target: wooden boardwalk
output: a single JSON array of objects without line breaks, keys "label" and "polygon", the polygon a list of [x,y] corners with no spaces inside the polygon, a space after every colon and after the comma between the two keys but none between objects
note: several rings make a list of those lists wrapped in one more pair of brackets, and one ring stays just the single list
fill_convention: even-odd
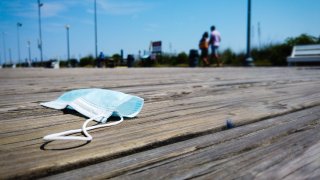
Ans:
[{"label": "wooden boardwalk", "polygon": [[[149,68],[82,69],[0,69],[0,179],[12,179],[16,178],[27,179],[41,178],[50,179],[101,179],[105,178],[124,179],[185,179],[189,178],[210,179],[232,179],[236,178],[251,179],[320,179],[320,69],[316,68]],[[80,128],[85,118],[74,113],[45,108],[38,103],[54,100],[64,92],[80,88],[101,88],[115,90],[139,96],[145,99],[145,104],[138,117],[126,120],[119,125],[90,131],[94,139],[90,143],[74,141],[56,141],[45,143],[41,138],[47,134]],[[226,119],[231,119],[236,128],[225,130]]]}]

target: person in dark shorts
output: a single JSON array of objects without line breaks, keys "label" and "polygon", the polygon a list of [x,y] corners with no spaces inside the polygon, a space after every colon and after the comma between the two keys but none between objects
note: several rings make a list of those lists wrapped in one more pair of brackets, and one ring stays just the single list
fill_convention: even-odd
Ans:
[{"label": "person in dark shorts", "polygon": [[203,62],[203,65],[208,66],[211,64],[208,61],[208,49],[209,47],[208,40],[207,40],[209,36],[208,32],[205,32],[202,36],[202,37],[199,43],[199,47],[201,51],[201,53],[200,57]]},{"label": "person in dark shorts", "polygon": [[209,43],[211,47],[211,55],[217,62],[217,67],[222,66],[222,62],[220,62],[220,58],[218,53],[218,49],[220,45],[221,40],[221,36],[219,31],[218,30],[217,31],[215,26],[211,26],[211,31]]}]

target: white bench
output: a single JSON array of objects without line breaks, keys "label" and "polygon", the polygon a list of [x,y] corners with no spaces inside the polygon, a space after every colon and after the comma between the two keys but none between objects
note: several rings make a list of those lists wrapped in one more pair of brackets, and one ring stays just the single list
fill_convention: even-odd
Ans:
[{"label": "white bench", "polygon": [[55,69],[59,69],[60,68],[60,64],[59,60],[54,60],[52,61],[50,67],[51,65],[51,68]]},{"label": "white bench", "polygon": [[291,56],[287,58],[288,65],[291,65],[292,63],[303,62],[320,62],[320,44],[316,44],[314,45],[298,45],[293,48]]}]

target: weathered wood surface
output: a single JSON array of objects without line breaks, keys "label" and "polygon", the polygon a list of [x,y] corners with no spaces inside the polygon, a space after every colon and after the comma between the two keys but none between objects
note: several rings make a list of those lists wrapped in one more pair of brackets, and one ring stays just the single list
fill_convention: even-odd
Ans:
[{"label": "weathered wood surface", "polygon": [[243,178],[250,179],[254,178],[263,179],[293,179],[313,178],[320,177],[320,144],[319,140],[320,136],[320,105],[313,108],[296,112],[243,126],[229,130],[210,134],[194,138],[142,152],[85,167],[49,177],[46,179],[65,179],[70,178],[75,179],[78,177],[94,179],[108,178],[125,179],[187,179],[191,178],[216,179],[228,179]]},{"label": "weathered wood surface", "polygon": [[[156,177],[160,178],[209,177],[231,178],[236,177],[288,177],[319,177],[319,129],[318,125],[320,98],[320,70],[315,68],[218,68],[196,69],[180,68],[134,69],[118,68],[116,69],[62,69],[58,70],[40,69],[0,69],[0,76],[0,177],[4,179],[9,178],[29,178],[49,176],[66,178],[69,176],[75,178],[84,177],[86,172],[90,175],[99,178],[107,177],[124,178]],[[76,142],[65,142],[57,141],[45,144],[41,138],[47,134],[79,128],[84,121],[84,117],[42,107],[38,103],[55,99],[67,90],[92,87],[117,90],[143,97],[145,101],[145,106],[137,118],[125,121],[120,125],[91,131],[94,140],[87,144]],[[228,131],[222,131],[226,119],[232,119],[236,126],[245,125]],[[202,158],[209,158],[208,162]]]}]

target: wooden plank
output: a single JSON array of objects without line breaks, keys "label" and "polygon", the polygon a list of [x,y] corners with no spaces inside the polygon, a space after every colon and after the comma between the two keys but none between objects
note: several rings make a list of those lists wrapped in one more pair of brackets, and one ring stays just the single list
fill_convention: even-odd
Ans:
[{"label": "wooden plank", "polygon": [[[309,146],[305,152],[301,153],[297,157],[292,160],[279,163],[271,167],[267,170],[259,174],[258,173],[258,178],[265,178],[272,179],[276,178],[287,179],[319,179],[320,177],[320,155],[319,151],[320,147],[320,142],[318,141],[313,145]],[[310,135],[311,138],[314,135]]]},{"label": "wooden plank", "polygon": [[[313,108],[269,119],[233,129],[193,138],[180,142],[141,152],[135,154],[85,167],[52,176],[45,179],[76,179],[80,178],[101,179],[107,178],[124,179],[180,179],[195,178],[212,179],[210,178],[221,179],[248,178],[282,179],[287,176],[294,177],[291,173],[300,175],[300,177],[315,177],[320,175],[319,171],[312,171],[313,175],[306,173],[309,170],[314,170],[319,169],[319,148],[320,142],[318,139],[320,136],[320,105]],[[302,167],[306,168],[303,173],[295,172]]]},{"label": "wooden plank", "polygon": [[[220,131],[224,125],[227,118],[232,118],[237,126],[257,121],[269,117],[276,116],[301,109],[318,105],[320,101],[319,87],[320,75],[319,71],[311,69],[275,68],[259,68],[247,69],[243,68],[203,69],[172,68],[150,69],[120,69],[63,69],[59,70],[27,69],[10,71],[6,69],[0,71],[0,157],[1,161],[0,175],[5,178],[22,177],[38,177],[93,164],[157,144],[168,142],[173,139]],[[44,135],[81,127],[84,118],[79,116],[45,108],[39,106],[39,102],[49,101],[59,96],[63,91],[87,87],[92,87],[113,89],[141,96],[146,100],[145,106],[137,118],[126,121],[118,126],[92,131],[94,139],[91,143],[87,144],[76,142],[54,142],[44,145],[42,139]]]}]

